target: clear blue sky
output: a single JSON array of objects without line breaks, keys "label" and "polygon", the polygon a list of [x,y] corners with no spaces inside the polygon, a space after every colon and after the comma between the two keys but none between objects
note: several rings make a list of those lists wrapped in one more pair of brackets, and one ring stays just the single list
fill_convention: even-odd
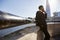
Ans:
[{"label": "clear blue sky", "polygon": [[[46,7],[46,4],[45,4],[46,0],[0,0],[0,9],[1,11],[8,12],[8,13],[15,14],[15,15],[22,16],[22,17],[35,17],[36,11],[38,10],[38,7],[39,5],[43,5],[44,6],[44,8]],[[51,7],[52,7],[51,10],[53,12],[59,10],[60,11],[59,7],[60,8],[60,6],[59,6],[57,4],[58,8],[56,9],[56,7],[54,7],[54,6],[56,6],[56,5],[54,5],[55,3],[53,3],[52,1],[49,2]],[[52,3],[54,4],[52,5]],[[58,1],[59,2],[59,1]],[[50,3],[51,2],[51,3]],[[59,3],[58,4],[59,4]],[[54,5],[54,6],[53,5]],[[53,7],[54,7],[54,8]]]}]

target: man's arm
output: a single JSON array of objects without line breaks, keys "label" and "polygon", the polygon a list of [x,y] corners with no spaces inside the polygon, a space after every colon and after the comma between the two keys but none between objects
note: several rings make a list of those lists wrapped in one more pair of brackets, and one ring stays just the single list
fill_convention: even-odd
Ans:
[{"label": "man's arm", "polygon": [[36,12],[36,15],[35,20],[37,20],[38,12]]},{"label": "man's arm", "polygon": [[47,13],[45,11],[46,15],[45,13],[45,17],[47,20]]}]

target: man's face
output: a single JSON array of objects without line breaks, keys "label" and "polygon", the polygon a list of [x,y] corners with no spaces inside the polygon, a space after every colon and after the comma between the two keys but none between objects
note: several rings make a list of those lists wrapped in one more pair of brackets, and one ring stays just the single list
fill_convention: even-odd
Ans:
[{"label": "man's face", "polygon": [[41,10],[44,11],[44,8],[42,6]]}]

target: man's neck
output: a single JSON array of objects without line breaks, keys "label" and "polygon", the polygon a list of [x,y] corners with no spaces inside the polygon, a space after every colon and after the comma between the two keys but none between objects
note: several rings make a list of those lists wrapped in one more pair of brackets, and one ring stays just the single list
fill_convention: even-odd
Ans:
[{"label": "man's neck", "polygon": [[40,10],[38,10],[42,12],[44,11]]}]

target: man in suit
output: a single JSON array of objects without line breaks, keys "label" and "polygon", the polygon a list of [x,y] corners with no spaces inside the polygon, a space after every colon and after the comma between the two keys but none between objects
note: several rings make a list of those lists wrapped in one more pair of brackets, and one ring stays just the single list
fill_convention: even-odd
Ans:
[{"label": "man in suit", "polygon": [[[42,31],[45,35],[45,36],[44,40],[49,40],[50,38],[50,36],[47,30],[47,23],[46,25],[47,13],[45,11],[43,6],[41,4],[38,9],[40,10],[36,12],[36,19],[35,17],[36,22],[36,26],[39,26],[40,28],[41,29],[37,32]],[[39,35],[38,36],[39,38]],[[37,38],[37,40],[38,40],[38,39]]]}]

